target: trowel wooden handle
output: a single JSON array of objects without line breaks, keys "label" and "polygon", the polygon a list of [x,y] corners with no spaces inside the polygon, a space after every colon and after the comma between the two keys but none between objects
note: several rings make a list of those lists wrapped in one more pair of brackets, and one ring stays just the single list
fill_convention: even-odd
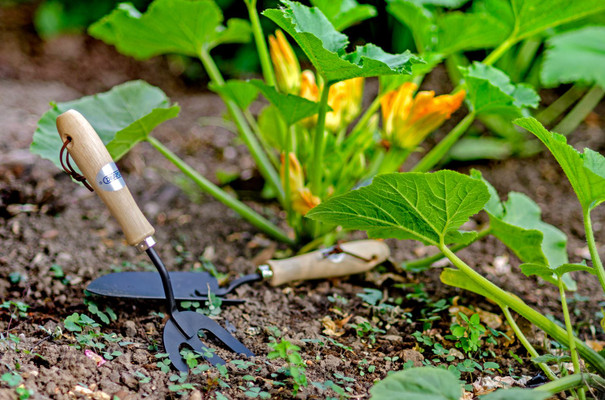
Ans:
[{"label": "trowel wooden handle", "polygon": [[106,205],[123,230],[129,245],[138,246],[155,233],[154,229],[144,216],[135,202],[118,169],[97,133],[85,118],[78,111],[70,110],[57,117],[57,128],[63,142],[70,141],[67,147],[69,153],[88,182]]},{"label": "trowel wooden handle", "polygon": [[345,252],[334,253],[329,250],[320,250],[283,260],[271,260],[267,262],[273,272],[269,282],[274,287],[290,281],[317,279],[355,274],[368,271],[384,261],[390,256],[390,249],[384,242],[375,240],[362,240],[345,243],[338,246]]}]

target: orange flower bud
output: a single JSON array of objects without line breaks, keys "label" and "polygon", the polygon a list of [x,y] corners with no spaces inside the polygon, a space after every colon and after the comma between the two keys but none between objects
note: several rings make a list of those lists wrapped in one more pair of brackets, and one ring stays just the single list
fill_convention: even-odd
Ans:
[{"label": "orange flower bud", "polygon": [[297,94],[299,90],[301,78],[300,66],[292,48],[281,30],[277,30],[275,36],[271,35],[269,37],[270,54],[276,77],[276,83],[279,90],[284,93]]},{"label": "orange flower bud", "polygon": [[[310,190],[304,186],[304,173],[303,169],[294,153],[289,153],[289,186],[291,205],[293,210],[302,215],[304,215],[310,210],[319,204],[320,204],[320,199],[312,194]],[[282,184],[285,188],[285,158],[282,154],[280,173]]]}]

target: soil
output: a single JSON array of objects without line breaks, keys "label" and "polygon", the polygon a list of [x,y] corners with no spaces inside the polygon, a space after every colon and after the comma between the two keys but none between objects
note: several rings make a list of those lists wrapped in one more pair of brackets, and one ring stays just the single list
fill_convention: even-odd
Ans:
[{"label": "soil", "polygon": [[[353,398],[367,398],[374,382],[407,365],[437,359],[438,364],[456,364],[463,355],[446,336],[457,306],[487,311],[485,322],[494,318],[497,331],[510,332],[497,306],[482,298],[440,284],[438,267],[418,274],[400,270],[400,263],[434,251],[414,242],[387,241],[392,250],[392,264],[363,275],[271,287],[263,282],[241,286],[230,298],[246,299],[244,304],[222,307],[216,319],[256,354],[247,365],[231,361],[244,359],[210,343],[228,363],[225,370],[199,368],[184,381],[194,386],[175,389],[175,371],[163,371],[157,363],[162,360],[161,332],[165,321],[162,302],[119,300],[85,296],[84,289],[91,280],[113,271],[153,269],[147,259],[124,242],[122,232],[98,198],[48,162],[27,152],[37,121],[52,101],[65,101],[102,91],[127,80],[143,79],[162,88],[182,108],[180,117],[161,125],[153,134],[211,180],[219,170],[239,173],[242,182],[254,182],[256,175],[252,159],[230,130],[201,124],[199,117],[221,117],[225,110],[219,97],[184,82],[163,57],[139,63],[116,53],[114,49],[85,36],[63,36],[43,43],[32,29],[30,5],[0,9],[0,221],[0,300],[10,308],[0,308],[0,374],[17,371],[35,399],[56,399],[215,398],[219,393],[228,398],[256,397],[265,392],[273,398],[293,398],[292,381],[283,371],[284,361],[268,357],[273,338],[280,337],[299,347],[309,385],[300,389],[296,398],[324,398],[339,395],[328,387],[331,380]],[[118,163],[133,194],[156,229],[159,252],[171,271],[201,268],[203,259],[213,262],[218,272],[232,278],[252,272],[257,264],[269,258],[292,255],[292,250],[266,237],[216,200],[190,189],[175,168],[144,143],[138,146]],[[542,153],[532,158],[447,166],[465,172],[477,167],[504,197],[510,190],[526,193],[542,207],[544,220],[567,233],[570,260],[577,263],[589,257],[584,240],[580,208],[562,172],[550,154]],[[562,320],[557,292],[548,283],[524,277],[518,270],[518,260],[494,239],[487,238],[460,252],[459,256],[494,282],[545,313]],[[479,363],[496,362],[501,367],[496,371],[464,373],[461,379],[476,384],[475,394],[481,393],[490,377],[513,377],[519,386],[539,373],[518,341],[497,338],[497,344],[483,344],[484,354],[471,354]],[[582,339],[604,340],[599,321],[601,290],[594,276],[575,274],[579,289],[571,306]],[[604,152],[603,103],[569,139],[578,148],[587,147]],[[447,302],[426,334],[446,348],[456,360],[433,355],[430,347],[418,343],[412,334],[423,329],[422,317],[442,298]],[[77,343],[77,334],[65,329],[65,320],[74,313],[85,314],[100,322],[89,339],[106,346],[103,350]],[[286,229],[277,205],[248,196],[246,203]],[[383,291],[382,307],[371,307],[358,296],[367,288]],[[90,310],[91,301],[101,310],[111,307],[117,318],[104,324]],[[352,324],[366,321],[383,330],[373,335],[358,336]],[[549,343],[527,324],[521,325],[541,353]],[[120,354],[99,366],[84,350]],[[595,235],[599,243],[603,235],[603,210],[597,209],[593,215]],[[17,398],[16,391],[0,381],[0,398]],[[438,75],[427,81],[439,92],[444,85]],[[30,307],[20,316],[13,305],[19,301]],[[485,222],[485,216],[478,215],[475,225]],[[557,93],[544,93],[545,98],[553,98]],[[358,232],[350,238],[364,237]]]}]

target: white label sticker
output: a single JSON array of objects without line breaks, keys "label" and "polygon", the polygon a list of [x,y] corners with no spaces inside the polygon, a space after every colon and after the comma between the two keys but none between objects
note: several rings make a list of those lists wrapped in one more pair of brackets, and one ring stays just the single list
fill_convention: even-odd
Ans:
[{"label": "white label sticker", "polygon": [[97,184],[99,188],[105,191],[118,191],[126,186],[121,174],[117,166],[114,162],[110,162],[101,168],[97,174],[96,179]]}]

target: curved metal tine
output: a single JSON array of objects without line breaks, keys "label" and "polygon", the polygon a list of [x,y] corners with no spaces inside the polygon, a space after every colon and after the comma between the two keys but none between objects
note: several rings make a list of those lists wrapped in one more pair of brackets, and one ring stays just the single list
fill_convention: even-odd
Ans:
[{"label": "curved metal tine", "polygon": [[[202,329],[207,332],[211,334],[221,341],[230,349],[234,352],[245,355],[251,357],[255,355],[243,344],[239,341],[230,333],[224,328],[215,321],[207,317],[200,321],[200,325],[199,329]],[[198,317],[203,317],[203,316],[198,314]],[[198,340],[200,343],[202,342]]]},{"label": "curved metal tine", "polygon": [[[260,274],[249,274],[235,279],[231,281],[229,285],[225,288],[219,288],[213,295],[219,296],[223,296],[232,291],[236,288],[244,284],[252,282],[260,281],[263,279]],[[204,290],[195,290],[195,294],[199,296],[208,296],[206,287]]]},{"label": "curved metal tine", "polygon": [[177,326],[172,320],[168,320],[164,329],[163,340],[165,350],[168,354],[171,362],[177,370],[185,372],[189,370],[188,365],[184,362],[180,352],[181,345],[186,344],[194,350],[198,352],[213,365],[224,364],[226,362],[220,357],[214,353],[215,352],[201,342],[200,338],[196,334],[188,339],[183,336]]}]

